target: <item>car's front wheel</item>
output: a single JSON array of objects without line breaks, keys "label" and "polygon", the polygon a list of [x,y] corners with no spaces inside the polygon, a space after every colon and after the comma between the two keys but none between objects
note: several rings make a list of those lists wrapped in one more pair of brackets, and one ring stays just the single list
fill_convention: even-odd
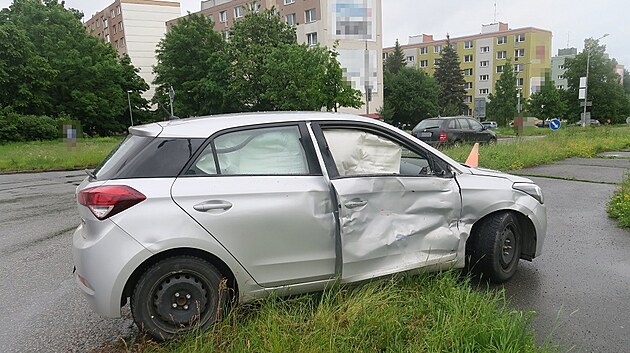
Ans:
[{"label": "car's front wheel", "polygon": [[490,216],[481,220],[479,224],[475,227],[473,235],[471,239],[472,243],[467,246],[467,253],[468,266],[474,272],[488,278],[491,281],[495,283],[502,283],[510,279],[516,271],[521,254],[521,233],[516,218],[512,213],[506,212],[502,212]]},{"label": "car's front wheel", "polygon": [[172,338],[180,332],[189,330],[194,327],[204,329],[219,319],[226,301],[226,287],[222,275],[216,268],[206,261],[196,257],[188,256],[178,256],[165,259],[150,267],[142,276],[136,286],[131,299],[131,309],[134,320],[139,329],[149,334],[157,340],[166,340]]}]

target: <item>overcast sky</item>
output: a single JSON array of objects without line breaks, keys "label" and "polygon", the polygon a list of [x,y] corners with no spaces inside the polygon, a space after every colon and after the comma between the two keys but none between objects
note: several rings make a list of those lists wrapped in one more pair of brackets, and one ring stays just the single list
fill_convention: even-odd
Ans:
[{"label": "overcast sky", "polygon": [[[398,37],[401,44],[406,44],[410,35],[421,34],[433,34],[435,39],[444,39],[448,33],[453,37],[480,33],[481,25],[494,22],[496,5],[496,20],[509,23],[510,28],[535,27],[552,31],[553,35],[553,54],[557,53],[557,49],[570,46],[582,49],[584,38],[590,37],[597,38],[606,33],[611,35],[602,41],[611,57],[616,58],[620,64],[630,67],[630,42],[627,38],[630,34],[630,0],[607,0],[587,1],[565,0],[532,0],[524,1],[502,0],[443,0],[439,1],[417,0],[383,0],[383,33],[385,46],[392,46]],[[112,0],[66,0],[66,6],[79,9],[88,17],[112,3]],[[182,13],[199,11],[200,0],[180,0]],[[0,7],[10,6],[11,0],[0,0]]]}]

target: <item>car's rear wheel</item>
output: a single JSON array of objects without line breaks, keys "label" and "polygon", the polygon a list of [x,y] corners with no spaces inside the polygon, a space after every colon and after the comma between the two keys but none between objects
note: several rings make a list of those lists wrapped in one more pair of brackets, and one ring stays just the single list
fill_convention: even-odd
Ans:
[{"label": "car's rear wheel", "polygon": [[472,269],[473,273],[477,273],[495,283],[502,283],[510,279],[516,271],[521,254],[521,233],[516,219],[514,215],[508,212],[503,212],[495,214],[484,219],[476,226],[473,236],[471,239],[472,243],[467,245],[467,255],[468,267]]},{"label": "car's rear wheel", "polygon": [[488,143],[493,145],[497,143],[497,139],[493,137],[492,139],[491,137]]},{"label": "car's rear wheel", "polygon": [[165,259],[150,267],[142,276],[136,286],[131,299],[131,309],[134,320],[139,329],[149,334],[157,340],[166,340],[174,337],[179,333],[198,327],[203,330],[220,318],[226,302],[227,293],[224,279],[220,272],[208,262],[199,258],[190,256],[178,256]]}]

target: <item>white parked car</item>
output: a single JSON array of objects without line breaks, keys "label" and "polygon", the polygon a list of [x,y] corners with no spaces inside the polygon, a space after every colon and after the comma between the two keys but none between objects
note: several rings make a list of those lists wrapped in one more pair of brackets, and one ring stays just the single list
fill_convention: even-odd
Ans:
[{"label": "white parked car", "polygon": [[225,301],[245,302],[274,292],[280,295],[320,290],[335,282],[349,283],[407,271],[469,267],[496,282],[506,281],[515,273],[519,259],[531,260],[541,253],[546,232],[546,210],[541,189],[529,179],[488,170],[466,167],[404,132],[382,122],[351,115],[316,112],[291,112],[224,115],[157,123],[129,128],[129,135],[77,189],[78,208],[82,220],[72,239],[76,281],[95,311],[106,317],[120,317],[120,308],[130,299],[132,314],[138,327],[159,339],[168,339],[195,324],[206,327],[217,320]]}]

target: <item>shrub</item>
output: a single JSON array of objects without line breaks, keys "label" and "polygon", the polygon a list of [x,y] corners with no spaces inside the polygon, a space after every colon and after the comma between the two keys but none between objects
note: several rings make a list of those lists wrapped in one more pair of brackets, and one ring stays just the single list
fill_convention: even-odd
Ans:
[{"label": "shrub", "polygon": [[6,110],[0,110],[0,142],[12,142],[56,139],[59,135],[58,122],[53,118],[45,116],[22,115]]},{"label": "shrub", "polygon": [[628,174],[619,191],[615,193],[610,202],[608,208],[608,213],[610,217],[617,220],[622,227],[630,228],[630,174]]}]

